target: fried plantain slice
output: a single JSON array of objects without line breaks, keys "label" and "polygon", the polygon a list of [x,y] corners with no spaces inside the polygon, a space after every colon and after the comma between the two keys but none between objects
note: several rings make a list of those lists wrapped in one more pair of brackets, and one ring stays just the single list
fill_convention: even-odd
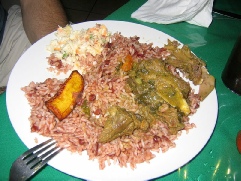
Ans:
[{"label": "fried plantain slice", "polygon": [[83,90],[84,86],[84,80],[81,74],[76,70],[73,70],[68,79],[63,83],[58,91],[55,95],[55,96],[46,101],[45,104],[49,111],[51,111],[60,121],[67,117],[73,110],[76,105],[76,100]]}]

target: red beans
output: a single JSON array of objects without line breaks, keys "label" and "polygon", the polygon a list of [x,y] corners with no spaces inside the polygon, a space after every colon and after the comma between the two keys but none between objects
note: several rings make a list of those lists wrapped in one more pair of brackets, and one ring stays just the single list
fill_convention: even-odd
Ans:
[{"label": "red beans", "polygon": [[82,139],[79,139],[78,141],[80,145],[84,145],[85,143],[86,142]]},{"label": "red beans", "polygon": [[102,112],[102,110],[98,108],[98,110],[97,108],[94,112],[95,115],[100,115]]},{"label": "red beans", "polygon": [[96,95],[95,94],[91,94],[89,97],[89,101],[95,101],[96,99]]},{"label": "red beans", "polygon": [[34,132],[35,132],[39,131],[39,127],[35,125],[32,125],[31,127],[31,131]]},{"label": "red beans", "polygon": [[159,142],[161,139],[159,136],[155,135],[154,136],[153,138],[154,142]]}]

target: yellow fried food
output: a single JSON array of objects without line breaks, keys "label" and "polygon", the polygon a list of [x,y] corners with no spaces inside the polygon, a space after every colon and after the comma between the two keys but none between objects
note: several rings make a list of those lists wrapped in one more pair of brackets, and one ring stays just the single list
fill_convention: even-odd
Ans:
[{"label": "yellow fried food", "polygon": [[73,71],[67,80],[63,83],[58,91],[55,96],[50,99],[45,103],[47,108],[57,117],[60,121],[67,117],[72,111],[76,105],[76,101],[78,97],[83,90],[84,86],[84,81],[82,76],[77,70]]}]

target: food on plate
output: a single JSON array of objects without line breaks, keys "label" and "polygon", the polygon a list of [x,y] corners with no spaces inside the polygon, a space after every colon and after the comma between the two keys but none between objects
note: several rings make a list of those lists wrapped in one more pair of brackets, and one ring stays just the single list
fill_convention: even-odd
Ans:
[{"label": "food on plate", "polygon": [[133,134],[134,130],[139,129],[146,131],[149,127],[149,123],[144,117],[144,119],[139,115],[129,111],[129,113],[126,109],[116,106],[112,106],[109,111],[110,115],[106,121],[104,125],[104,128],[99,137],[99,142],[103,143],[112,141],[113,140],[124,135],[129,135]]},{"label": "food on plate", "polygon": [[84,87],[84,81],[82,75],[76,70],[72,72],[69,77],[61,86],[57,93],[51,98],[47,101],[45,103],[48,110],[52,112],[60,121],[67,117],[72,111],[75,107],[77,102],[77,99],[80,97]]},{"label": "food on plate", "polygon": [[183,47],[179,49],[178,46],[180,45],[178,42],[174,41],[175,42],[170,42],[170,40],[168,40],[168,44],[164,46],[166,49],[171,52],[171,56],[168,56],[164,61],[178,69],[183,73],[185,74],[183,75],[194,83],[194,85],[200,85],[199,94],[201,98],[201,100],[204,100],[214,88],[215,86],[215,78],[207,72],[207,70],[205,67],[205,63],[200,59],[192,53],[188,47],[184,45]]},{"label": "food on plate", "polygon": [[[70,72],[76,69],[82,75],[83,81],[78,73],[77,90],[82,94],[73,94],[76,90],[61,91],[71,78],[64,80],[53,78],[49,78],[40,82],[33,82],[22,88],[31,106],[30,123],[32,132],[36,132],[42,135],[54,138],[60,147],[64,147],[70,151],[81,153],[86,151],[90,159],[98,159],[100,169],[104,169],[107,164],[115,163],[122,167],[129,166],[134,169],[138,163],[148,162],[155,157],[156,152],[165,152],[175,147],[175,140],[181,135],[183,130],[188,131],[195,127],[195,123],[188,121],[199,107],[201,102],[214,88],[214,79],[206,70],[205,63],[194,55],[187,46],[182,47],[175,41],[168,41],[166,45],[162,47],[155,46],[151,43],[141,43],[139,36],[127,37],[118,32],[110,33],[105,25],[97,25],[85,30],[75,30],[70,26],[57,29],[56,37],[47,48],[50,52],[48,59],[49,66],[48,70],[57,74]],[[56,98],[59,106],[59,95],[66,93],[70,93],[66,101],[71,111],[67,116],[58,118],[58,114],[54,115],[45,102]],[[200,94],[195,91],[200,85]],[[69,83],[70,88],[75,84]]]},{"label": "food on plate", "polygon": [[123,63],[121,67],[122,70],[127,72],[128,71],[132,69],[133,64],[133,60],[131,55],[129,53],[125,58]]},{"label": "food on plate", "polygon": [[[148,60],[142,60],[138,62],[134,65],[132,70],[128,74],[130,78],[127,81],[132,90],[136,96],[137,101],[145,105],[151,104],[152,110],[157,109],[164,102],[166,102],[172,106],[177,107],[180,111],[186,115],[190,114],[190,110],[188,105],[186,99],[191,89],[189,84],[179,77],[172,74],[168,69],[163,61],[159,59],[152,59]],[[145,98],[150,99],[145,101]],[[153,105],[154,102],[157,105]]]},{"label": "food on plate", "polygon": [[187,46],[185,44],[182,48],[178,48],[178,47],[180,44],[176,41],[172,42],[169,40],[167,45],[163,46],[170,52],[171,52],[171,55],[167,57],[164,61],[178,69],[183,72],[184,72],[185,76],[190,80],[196,85],[198,85],[202,83],[202,73],[201,69],[204,65],[205,67],[205,63],[193,54]]},{"label": "food on plate", "polygon": [[201,99],[201,101],[205,99],[210,93],[214,89],[215,85],[215,78],[206,71],[208,70],[204,67],[202,67],[202,78],[203,80],[201,84],[200,85],[199,89],[199,93],[198,93]]},{"label": "food on plate", "polygon": [[100,55],[103,49],[105,44],[109,42],[110,35],[105,25],[95,24],[97,25],[86,30],[85,29],[79,30],[74,30],[69,24],[65,27],[58,27],[56,34],[56,39],[52,40],[47,47],[48,51],[52,52],[49,59],[49,64],[58,68],[53,70],[53,67],[50,67],[51,72],[55,70],[66,72],[70,69],[77,69],[84,73],[85,69],[82,68],[81,64],[90,56]]}]

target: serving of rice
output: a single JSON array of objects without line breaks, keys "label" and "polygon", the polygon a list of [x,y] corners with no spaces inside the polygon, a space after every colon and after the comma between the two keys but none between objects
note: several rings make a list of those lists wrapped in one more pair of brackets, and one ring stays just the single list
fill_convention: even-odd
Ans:
[{"label": "serving of rice", "polygon": [[[150,43],[140,43],[139,37],[125,37],[117,32],[112,34],[108,32],[107,28],[102,25],[95,25],[97,26],[87,30],[76,31],[69,26],[66,28],[61,28],[57,31],[56,40],[53,40],[47,48],[52,54],[47,58],[50,65],[49,70],[58,73],[64,72],[65,73],[76,69],[83,75],[85,83],[82,97],[78,100],[77,105],[71,114],[61,122],[45,107],[45,102],[55,95],[64,80],[59,80],[55,78],[50,78],[42,82],[31,82],[29,85],[22,88],[25,93],[31,107],[31,114],[30,118],[31,130],[45,136],[54,138],[58,143],[58,145],[67,149],[72,152],[77,152],[81,154],[85,150],[90,158],[99,160],[99,168],[102,169],[114,162],[122,167],[127,167],[136,168],[136,164],[148,162],[155,157],[155,153],[168,151],[170,148],[174,148],[177,137],[181,135],[182,131],[180,131],[175,135],[170,135],[168,125],[158,120],[147,132],[137,131],[130,135],[120,137],[110,142],[104,143],[99,143],[98,138],[103,129],[103,125],[107,119],[108,115],[107,111],[110,106],[117,105],[129,111],[138,113],[138,105],[135,101],[135,96],[132,92],[125,90],[126,82],[128,77],[123,71],[116,75],[116,69],[127,55],[131,55],[135,61],[154,58],[165,59],[170,53],[161,47],[155,47]],[[193,115],[199,106],[199,97],[191,91],[189,96],[191,112]],[[85,100],[89,102],[90,116],[84,113],[81,106]],[[192,129],[195,125],[189,122],[189,118],[185,117],[185,126],[184,130]],[[170,67],[174,74],[178,73]]]}]

